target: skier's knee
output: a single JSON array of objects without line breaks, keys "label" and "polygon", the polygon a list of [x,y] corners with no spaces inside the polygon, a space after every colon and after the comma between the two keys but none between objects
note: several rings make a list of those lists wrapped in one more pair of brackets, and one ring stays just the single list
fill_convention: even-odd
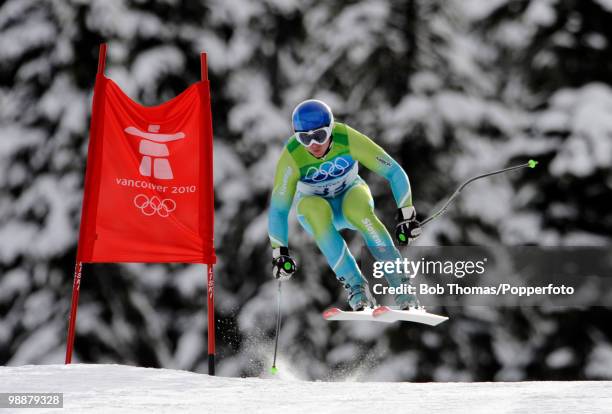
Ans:
[{"label": "skier's knee", "polygon": [[355,225],[364,219],[375,220],[374,208],[374,204],[368,188],[365,186],[358,186],[349,190],[349,192],[346,196],[342,208],[344,216],[352,225]]},{"label": "skier's knee", "polygon": [[349,223],[358,228],[360,228],[363,223],[367,222],[372,223],[377,226],[379,221],[375,214],[373,206],[368,203],[363,203],[361,204],[356,204],[343,210],[344,216]]}]

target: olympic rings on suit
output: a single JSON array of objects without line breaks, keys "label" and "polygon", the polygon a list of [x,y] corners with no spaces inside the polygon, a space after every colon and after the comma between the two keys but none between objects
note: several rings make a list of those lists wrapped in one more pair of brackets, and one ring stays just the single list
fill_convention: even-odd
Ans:
[{"label": "olympic rings on suit", "polygon": [[344,158],[339,157],[332,161],[327,161],[321,164],[318,168],[313,166],[308,169],[305,178],[314,182],[319,182],[324,181],[331,177],[334,178],[342,176],[351,165],[350,165],[349,161]]}]

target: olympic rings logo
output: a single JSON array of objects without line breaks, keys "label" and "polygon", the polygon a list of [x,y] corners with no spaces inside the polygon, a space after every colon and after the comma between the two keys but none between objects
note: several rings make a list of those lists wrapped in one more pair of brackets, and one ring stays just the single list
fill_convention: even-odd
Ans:
[{"label": "olympic rings logo", "polygon": [[160,198],[156,196],[150,198],[143,194],[138,194],[133,200],[136,207],[141,210],[142,213],[147,216],[152,216],[157,213],[161,217],[168,217],[170,213],[176,209],[176,202],[171,199],[166,199],[160,200]]},{"label": "olympic rings logo", "polygon": [[319,182],[324,181],[330,178],[334,178],[342,176],[350,166],[349,160],[340,157],[332,161],[327,161],[323,163],[318,167],[311,167],[307,170],[305,178],[314,182]]}]

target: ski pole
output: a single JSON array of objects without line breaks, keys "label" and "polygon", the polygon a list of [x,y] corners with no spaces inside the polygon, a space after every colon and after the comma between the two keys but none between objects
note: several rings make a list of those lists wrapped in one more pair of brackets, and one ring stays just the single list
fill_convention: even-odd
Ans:
[{"label": "ski pole", "polygon": [[276,327],[275,342],[273,362],[270,372],[275,375],[278,371],[276,364],[278,345],[281,323],[281,287],[282,283],[280,280],[278,283],[278,288],[277,311],[277,316]]},{"label": "ski pole", "polygon": [[421,228],[427,223],[435,219],[443,214],[451,203],[467,185],[479,179],[502,173],[508,172],[514,170],[525,168],[535,168],[539,161],[534,160],[530,160],[526,163],[510,167],[503,169],[480,175],[474,177],[469,179],[462,184],[458,188],[445,203],[442,208],[432,215],[421,222],[420,221]]}]

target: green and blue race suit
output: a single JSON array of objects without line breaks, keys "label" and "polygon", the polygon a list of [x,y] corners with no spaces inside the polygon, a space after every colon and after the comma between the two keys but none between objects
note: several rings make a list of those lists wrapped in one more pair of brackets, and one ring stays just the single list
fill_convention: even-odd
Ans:
[{"label": "green and blue race suit", "polygon": [[[367,136],[344,124],[336,122],[333,126],[331,148],[322,158],[315,158],[293,135],[285,145],[277,165],[269,212],[269,235],[272,247],[288,246],[288,215],[293,204],[296,205],[298,221],[313,238],[339,280],[348,288],[363,283],[363,278],[355,260],[338,231],[345,228],[356,230],[361,234],[367,246],[377,260],[394,260],[401,257],[385,227],[374,213],[374,202],[368,186],[358,173],[358,167],[360,163],[370,170],[382,176],[389,182],[398,208],[412,206],[411,189],[408,176],[399,164]],[[403,277],[387,274],[386,278],[391,286],[396,286],[406,281]]]}]

